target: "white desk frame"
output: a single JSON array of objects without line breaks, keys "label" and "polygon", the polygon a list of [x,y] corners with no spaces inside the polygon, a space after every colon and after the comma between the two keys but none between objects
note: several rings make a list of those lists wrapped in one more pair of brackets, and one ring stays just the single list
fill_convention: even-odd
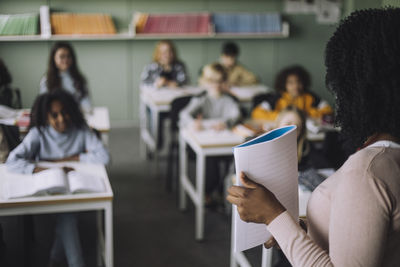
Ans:
[{"label": "white desk frame", "polygon": [[[103,224],[100,212],[97,218],[98,229],[98,250],[104,253],[98,253],[98,264],[100,267],[103,259],[106,267],[113,267],[113,212],[112,206],[113,194],[104,165],[90,165],[94,168],[99,168],[99,172],[103,174],[106,190],[104,193],[89,193],[66,195],[61,195],[43,196],[8,199],[0,198],[0,216],[8,216],[42,214],[70,212],[87,211],[95,210],[99,211],[104,210],[104,236],[102,229]],[[3,195],[3,180],[0,176],[0,191]],[[4,163],[1,167],[5,168]],[[69,166],[74,164],[68,164]]]},{"label": "white desk frame", "polygon": [[[195,235],[196,240],[202,240],[204,236],[204,204],[205,182],[205,177],[206,157],[211,156],[218,156],[233,155],[233,146],[238,144],[227,144],[222,146],[202,147],[187,130],[180,130],[179,137],[179,154],[180,178],[179,201],[179,206],[181,210],[185,210],[187,205],[185,192],[186,192],[195,205],[196,212]],[[196,154],[196,185],[194,186],[190,181],[188,175],[188,157],[186,149],[187,144],[193,149]]]}]

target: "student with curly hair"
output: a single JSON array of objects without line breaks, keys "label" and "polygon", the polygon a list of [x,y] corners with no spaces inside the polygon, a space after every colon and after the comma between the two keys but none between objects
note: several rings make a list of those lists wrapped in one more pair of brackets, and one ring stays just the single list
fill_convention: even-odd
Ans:
[{"label": "student with curly hair", "polygon": [[[240,174],[245,187],[232,187],[229,192],[228,200],[237,205],[241,218],[246,221],[266,224],[269,230],[292,265],[299,266],[397,266],[400,261],[400,219],[400,95],[398,91],[400,87],[400,77],[398,73],[400,66],[400,38],[398,32],[400,25],[400,8],[357,10],[341,23],[327,44],[325,62],[327,70],[326,83],[335,96],[337,108],[337,124],[341,126],[343,132],[360,148],[343,165],[338,171],[317,187],[310,198],[307,210],[308,233],[297,224],[297,218],[292,218],[282,205],[269,190],[253,182],[244,173]],[[271,246],[274,240],[270,239],[265,245]]]},{"label": "student with curly hair", "polygon": [[[85,121],[84,117],[72,95],[62,90],[56,90],[49,93],[44,93],[37,98],[32,109],[30,130],[20,145],[15,148],[10,154],[6,162],[8,170],[17,173],[36,173],[46,169],[37,165],[37,161],[76,161],[105,164],[109,163],[109,155],[101,141],[87,125]],[[84,265],[77,225],[77,213],[63,213],[57,215],[56,224],[56,233],[50,256],[50,266],[57,266],[56,263],[62,261],[64,253],[70,267],[80,267]]]},{"label": "student with curly hair", "polygon": [[264,101],[255,108],[252,113],[252,118],[256,119],[275,120],[280,111],[289,106],[294,106],[306,113],[307,116],[316,119],[321,119],[323,115],[332,114],[332,110],[326,101],[320,99],[317,95],[310,91],[311,79],[309,74],[302,66],[295,65],[286,68],[280,71],[276,77],[275,82],[275,88],[277,92],[276,97],[271,99],[271,101]]},{"label": "student with curly hair", "polygon": [[92,108],[89,96],[89,91],[87,87],[87,83],[85,78],[80,71],[78,67],[77,60],[74,50],[70,44],[66,42],[56,42],[53,46],[50,53],[47,72],[40,82],[40,93],[51,92],[58,89],[63,89],[72,94],[77,102],[79,103],[82,110],[86,112],[90,112]]}]

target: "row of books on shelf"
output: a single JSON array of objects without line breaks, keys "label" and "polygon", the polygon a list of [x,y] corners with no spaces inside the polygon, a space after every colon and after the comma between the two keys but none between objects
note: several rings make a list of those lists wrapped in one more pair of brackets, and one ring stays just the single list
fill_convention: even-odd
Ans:
[{"label": "row of books on shelf", "polygon": [[[134,12],[129,29],[130,35],[187,34],[211,36],[215,34],[278,34],[282,33],[282,20],[280,14],[276,13],[211,13],[207,12],[197,13],[166,13],[162,14]],[[39,14],[34,13],[10,15],[0,15],[0,35],[35,35],[39,34],[39,27],[42,37],[49,37],[52,35],[65,35],[116,34],[116,28],[110,15],[101,13],[84,14],[80,13],[50,12],[49,6],[41,6]]]}]

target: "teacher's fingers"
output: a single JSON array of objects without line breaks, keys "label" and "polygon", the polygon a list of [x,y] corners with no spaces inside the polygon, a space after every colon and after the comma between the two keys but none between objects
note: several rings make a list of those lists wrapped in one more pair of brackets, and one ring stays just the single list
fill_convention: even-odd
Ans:
[{"label": "teacher's fingers", "polygon": [[229,195],[226,197],[227,201],[228,201],[232,204],[237,205],[235,206],[240,206],[242,202],[242,199],[240,197],[236,197],[231,195]]},{"label": "teacher's fingers", "polygon": [[261,185],[259,185],[259,184],[249,179],[245,173],[243,172],[241,172],[240,175],[240,179],[243,185],[247,188],[255,189],[256,188]]},{"label": "teacher's fingers", "polygon": [[243,187],[237,186],[233,186],[231,187],[227,190],[230,195],[237,197],[246,197],[246,196],[248,189],[247,189]]},{"label": "teacher's fingers", "polygon": [[277,244],[276,240],[272,237],[264,243],[264,247],[267,249],[271,248],[277,245]]}]

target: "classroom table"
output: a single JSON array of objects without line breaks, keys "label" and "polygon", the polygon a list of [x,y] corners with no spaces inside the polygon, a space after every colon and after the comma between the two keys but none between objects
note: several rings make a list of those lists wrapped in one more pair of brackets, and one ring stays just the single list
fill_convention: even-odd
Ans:
[{"label": "classroom table", "polygon": [[[170,88],[165,87],[161,88],[157,88],[145,86],[142,86],[140,92],[140,136],[142,141],[141,144],[141,155],[147,153],[147,150],[154,153],[155,160],[158,161],[157,147],[157,143],[159,131],[158,128],[161,113],[168,113],[170,110],[172,101],[177,98],[185,96],[195,95],[204,91],[203,89],[196,87]],[[146,113],[148,108],[150,110],[150,114]]]},{"label": "classroom table", "polygon": [[106,191],[101,193],[89,193],[69,194],[23,197],[24,198],[5,199],[6,193],[5,179],[6,167],[4,164],[0,164],[0,216],[10,216],[34,214],[46,214],[66,212],[74,212],[96,210],[96,211],[104,211],[104,235],[103,232],[103,219],[100,212],[97,217],[99,244],[98,263],[100,265],[103,258],[105,267],[113,267],[113,230],[112,207],[113,193],[105,167],[98,164],[87,164],[76,162],[69,162],[67,163],[46,163],[46,166],[68,166],[72,167],[78,171],[89,173],[103,178]]},{"label": "classroom table", "polygon": [[[95,129],[100,132],[102,140],[107,145],[109,140],[108,134],[110,130],[110,126],[109,111],[107,107],[94,107],[91,113],[84,113],[85,118],[88,124],[91,128]],[[17,118],[8,118],[6,119],[0,119],[0,123],[7,125],[17,125]],[[22,136],[26,135],[28,131],[28,127],[24,125],[25,126],[19,126],[20,132]],[[20,114],[24,112],[29,114],[30,109],[24,109],[17,112]],[[27,123],[29,124],[29,120]]]},{"label": "classroom table", "polygon": [[[181,210],[186,210],[186,193],[190,197],[194,204],[196,209],[195,236],[195,240],[202,240],[204,235],[204,209],[205,179],[206,157],[217,156],[226,156],[233,155],[233,147],[243,142],[244,138],[228,130],[219,133],[211,132],[208,130],[197,133],[187,128],[179,130],[179,151],[180,159],[179,163],[180,169],[179,206]],[[196,170],[195,187],[191,182],[188,176],[188,156],[186,146],[190,146],[196,154]]]},{"label": "classroom table", "polygon": [[[169,88],[165,87],[161,88],[155,88],[151,86],[142,86],[140,89],[140,134],[142,142],[141,143],[141,154],[143,155],[146,153],[147,149],[155,154],[155,158],[157,163],[157,143],[159,131],[158,129],[160,116],[161,113],[168,113],[170,110],[170,106],[173,100],[179,97],[198,94],[204,91],[202,88],[194,86],[189,86],[181,88]],[[257,94],[269,92],[270,90],[267,86],[259,84],[261,85],[256,85],[244,87],[232,87],[231,92],[240,102],[246,109],[250,110],[252,98]],[[146,109],[149,109],[151,118],[149,118]],[[150,132],[149,125],[151,122],[151,130]]]}]

